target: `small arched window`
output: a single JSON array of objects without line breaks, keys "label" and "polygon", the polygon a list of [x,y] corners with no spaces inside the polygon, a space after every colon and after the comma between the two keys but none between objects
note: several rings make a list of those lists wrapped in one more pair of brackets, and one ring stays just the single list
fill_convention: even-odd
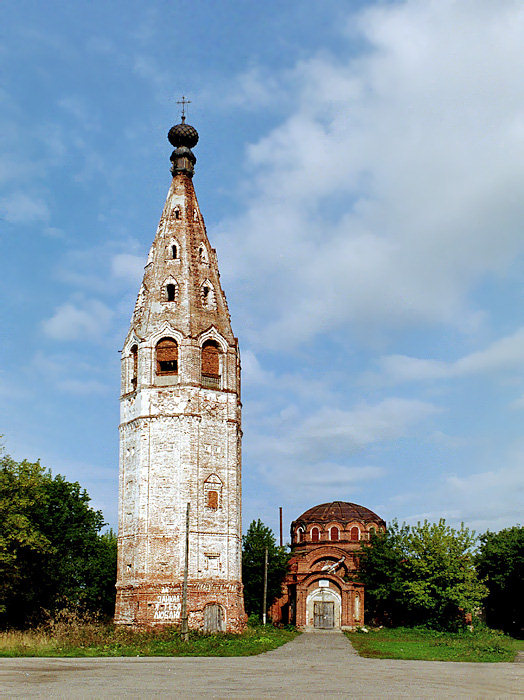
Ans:
[{"label": "small arched window", "polygon": [[171,247],[172,259],[178,259],[178,247],[176,244],[172,244]]},{"label": "small arched window", "polygon": [[181,218],[180,206],[176,206],[174,210],[174,218],[178,220]]},{"label": "small arched window", "polygon": [[373,526],[372,525],[369,529],[369,534],[370,538],[374,535],[376,534],[376,528]]},{"label": "small arched window", "polygon": [[176,285],[171,283],[170,283],[166,285],[166,297],[168,302],[172,302],[176,301]]},{"label": "small arched window", "polygon": [[311,536],[311,541],[314,542],[318,542],[320,538],[320,532],[319,528],[315,527],[313,527],[310,532]]},{"label": "small arched window", "polygon": [[351,541],[359,541],[360,537],[360,531],[358,527],[354,526],[353,528],[352,526],[350,533],[350,537]]},{"label": "small arched window", "polygon": [[211,388],[220,388],[220,350],[218,344],[212,340],[208,340],[202,345],[201,362],[201,371],[202,385]]},{"label": "small arched window", "polygon": [[339,531],[338,527],[335,526],[330,528],[330,540],[333,541],[338,541],[339,539]]},{"label": "small arched window", "polygon": [[205,280],[202,284],[200,288],[201,300],[203,307],[209,309],[216,309],[217,307],[216,296],[214,288],[212,284],[209,280]]},{"label": "small arched window", "polygon": [[296,541],[297,543],[301,543],[303,540],[303,532],[302,528],[298,528],[296,531]]},{"label": "small arched window", "polygon": [[157,375],[170,375],[178,373],[178,346],[175,340],[171,338],[163,338],[156,344],[156,351]]},{"label": "small arched window", "polygon": [[208,263],[208,258],[207,251],[204,245],[202,244],[201,244],[198,249],[199,261],[203,263]]},{"label": "small arched window", "polygon": [[136,344],[131,347],[131,360],[132,364],[131,371],[131,385],[133,391],[137,388],[138,366],[138,347]]}]

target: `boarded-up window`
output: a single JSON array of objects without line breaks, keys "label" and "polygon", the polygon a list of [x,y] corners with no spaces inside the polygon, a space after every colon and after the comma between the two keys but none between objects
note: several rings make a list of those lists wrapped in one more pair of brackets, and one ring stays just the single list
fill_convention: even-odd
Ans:
[{"label": "boarded-up window", "polygon": [[314,542],[318,542],[320,538],[320,532],[318,528],[317,527],[313,527],[311,530],[311,541]]},{"label": "boarded-up window", "polygon": [[178,373],[178,346],[175,340],[170,338],[163,338],[158,343],[156,347],[157,374],[161,375]]},{"label": "boarded-up window", "polygon": [[131,384],[132,390],[136,389],[137,385],[138,365],[138,346],[134,345],[131,349],[132,367]]},{"label": "boarded-up window", "polygon": [[330,540],[334,541],[338,541],[339,539],[339,529],[336,527],[332,527],[330,530]]},{"label": "boarded-up window", "polygon": [[219,388],[220,380],[220,352],[217,342],[209,340],[205,342],[202,348],[201,361],[201,366],[202,384],[211,388]]},{"label": "boarded-up window", "polygon": [[355,526],[356,527],[352,527],[350,533],[350,537],[352,541],[358,541],[360,538],[360,533],[359,528]]},{"label": "boarded-up window", "polygon": [[211,508],[212,509],[218,509],[218,501],[219,495],[217,491],[211,490],[207,492],[207,507]]}]

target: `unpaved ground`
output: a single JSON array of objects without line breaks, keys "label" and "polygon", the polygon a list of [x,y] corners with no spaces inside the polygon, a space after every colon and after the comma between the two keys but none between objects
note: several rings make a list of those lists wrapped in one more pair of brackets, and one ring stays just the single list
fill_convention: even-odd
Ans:
[{"label": "unpaved ground", "polygon": [[507,663],[487,664],[376,660],[359,658],[341,632],[303,634],[283,647],[260,656],[235,658],[151,658],[41,659],[34,658],[0,659],[0,697],[13,698],[278,698],[512,698],[524,697],[524,665]]}]

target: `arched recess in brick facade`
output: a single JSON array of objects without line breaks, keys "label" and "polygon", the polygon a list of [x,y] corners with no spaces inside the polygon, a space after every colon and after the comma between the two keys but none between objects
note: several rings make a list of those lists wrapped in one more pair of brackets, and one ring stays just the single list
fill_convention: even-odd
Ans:
[{"label": "arched recess in brick facade", "polygon": [[221,354],[219,344],[214,340],[206,340],[202,346],[201,355],[201,372],[202,384],[211,388],[219,388],[221,375]]},{"label": "arched recess in brick facade", "polygon": [[164,337],[156,344],[156,375],[171,375],[178,374],[178,344],[174,338]]}]

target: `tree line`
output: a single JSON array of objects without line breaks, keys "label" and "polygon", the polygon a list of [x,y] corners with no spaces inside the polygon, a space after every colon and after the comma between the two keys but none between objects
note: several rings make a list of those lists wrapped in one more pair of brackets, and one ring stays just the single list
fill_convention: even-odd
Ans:
[{"label": "tree line", "polygon": [[[54,476],[37,462],[16,461],[2,451],[0,455],[0,625],[21,627],[34,624],[66,607],[110,618],[114,612],[117,549],[115,533],[105,528],[102,512],[91,508],[89,494],[76,482],[69,482],[60,475]],[[482,609],[488,625],[516,634],[521,633],[524,618],[521,588],[524,577],[524,527],[515,526],[496,533],[488,532],[478,538],[466,527],[453,529],[443,521],[410,526],[393,521],[384,533],[373,534],[370,543],[363,543],[359,553],[360,565],[359,578],[365,585],[366,620],[387,625],[421,625],[449,629],[460,628]],[[265,550],[268,551],[267,608],[280,596],[290,554],[288,547],[277,547],[273,531],[258,520],[250,524],[242,544],[242,570],[246,612],[261,617]]]}]

